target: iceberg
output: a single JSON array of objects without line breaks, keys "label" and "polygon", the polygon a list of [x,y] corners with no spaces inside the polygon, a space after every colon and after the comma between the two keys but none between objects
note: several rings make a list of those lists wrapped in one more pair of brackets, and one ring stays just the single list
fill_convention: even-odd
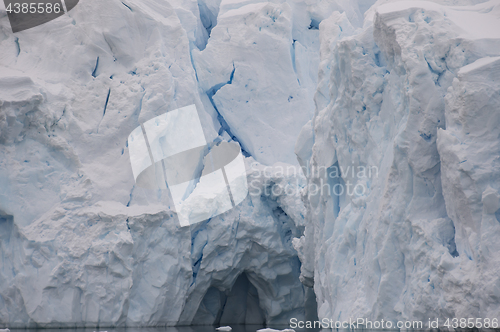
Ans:
[{"label": "iceberg", "polygon": [[453,317],[497,317],[500,313],[497,295],[499,246],[493,240],[500,233],[498,141],[499,73],[500,9],[497,1],[379,1],[366,12],[363,27],[356,30],[344,14],[334,13],[320,24],[321,56],[317,91],[315,97],[317,108],[312,122],[303,128],[295,149],[298,158],[308,171],[306,228],[303,236],[293,241],[302,262],[301,281],[313,286],[317,297],[319,318],[335,318],[339,320],[359,317],[395,321],[439,319],[440,324]]},{"label": "iceberg", "polygon": [[[500,114],[500,4],[492,0],[393,1],[189,0],[85,0],[57,19],[13,34],[5,8],[0,8],[0,325],[12,328],[145,327],[185,325],[288,324],[293,317],[298,321],[323,319],[422,320],[456,317],[499,317],[500,203]],[[235,153],[222,172],[215,158],[224,145]],[[170,117],[189,124],[184,127],[168,127]],[[186,148],[198,163],[184,165]],[[197,109],[183,120],[176,109]]]},{"label": "iceberg", "polygon": [[[285,175],[277,174],[268,180],[258,170],[261,166],[254,162],[248,179],[252,192],[238,207],[216,217],[189,227],[181,227],[172,211],[159,204],[144,206],[133,205],[128,207],[118,202],[103,201],[77,208],[71,203],[60,204],[30,225],[21,229],[16,225],[12,216],[2,215],[0,221],[2,261],[0,297],[5,304],[0,307],[2,322],[8,322],[9,326],[47,327],[96,326],[153,326],[186,324],[285,323],[292,317],[305,317],[306,290],[299,280],[300,264],[292,244],[292,238],[300,235],[304,225],[299,196],[294,201],[284,193],[265,195],[275,183],[303,185],[305,180],[299,173]],[[222,297],[229,305],[204,305]],[[246,305],[241,308],[241,298],[247,298]],[[238,312],[243,313],[243,321],[238,320]]]},{"label": "iceberg", "polygon": [[[299,173],[285,174],[274,172],[270,179],[255,169],[269,167],[249,155],[214,108],[199,82],[192,54],[216,40],[216,25],[209,40],[201,15],[218,4],[207,3],[205,8],[189,1],[103,1],[88,0],[54,21],[15,34],[11,33],[4,8],[0,9],[2,38],[0,45],[0,324],[15,328],[58,327],[153,326],[201,324],[263,323],[284,323],[291,317],[305,317],[307,304],[314,295],[299,280],[300,262],[290,241],[303,231],[305,209],[299,196],[288,197],[269,188],[282,183],[299,192],[306,181]],[[165,188],[145,189],[134,182],[150,166],[146,140],[137,126],[193,103],[197,109],[203,137],[198,141],[211,147],[227,144],[237,147],[238,155],[225,169],[236,207],[216,216],[207,215],[188,227],[181,227],[173,196]],[[197,172],[208,175],[211,157],[217,150],[204,151]],[[293,136],[287,140],[288,154],[293,157]],[[241,194],[246,179],[253,194]],[[271,161],[270,152],[261,151],[259,158]],[[185,203],[205,207],[209,204],[194,200]],[[207,312],[205,303],[222,302]],[[131,153],[142,157],[130,164]],[[139,144],[132,144],[128,140],[130,133]],[[202,191],[203,186],[198,184],[193,192]],[[154,150],[163,159],[162,150]]]}]

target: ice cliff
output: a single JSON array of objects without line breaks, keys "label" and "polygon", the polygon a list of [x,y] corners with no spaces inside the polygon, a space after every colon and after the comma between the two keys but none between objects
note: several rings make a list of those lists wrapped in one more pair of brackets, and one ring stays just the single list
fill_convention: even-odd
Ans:
[{"label": "ice cliff", "polygon": [[[499,1],[445,0],[432,2],[349,0],[323,1],[146,0],[85,0],[62,18],[13,35],[4,9],[0,8],[0,324],[12,327],[141,326],[190,324],[285,323],[291,318],[315,318],[315,295],[319,317],[344,318],[423,319],[427,317],[499,317],[500,309],[499,255],[500,209],[499,143],[500,11]],[[195,103],[207,142],[231,141],[240,144],[246,165],[250,194],[237,208],[193,226],[180,228],[168,191],[142,189],[135,185],[129,160],[128,135],[139,125],[163,113]],[[340,188],[351,189],[340,194],[334,191]]]},{"label": "ice cliff", "polygon": [[[300,262],[291,240],[303,234],[305,209],[298,195],[288,196],[278,188],[288,186],[298,192],[305,186],[305,179],[298,169],[294,153],[295,137],[314,112],[314,96],[318,58],[318,28],[309,29],[313,13],[321,21],[320,9],[306,4],[173,1],[88,1],[83,1],[68,14],[46,24],[13,35],[3,7],[0,16],[0,324],[12,327],[146,326],[185,324],[284,323],[291,317],[314,317],[314,294],[299,281]],[[250,195],[236,208],[223,215],[181,229],[168,191],[143,189],[135,185],[129,158],[128,135],[141,124],[165,112],[195,103],[207,142],[233,141],[240,144],[246,157]],[[254,51],[237,53],[245,47]],[[255,134],[262,125],[266,131]]]},{"label": "ice cliff", "polygon": [[303,261],[301,279],[315,287],[319,318],[345,319],[361,317],[376,320],[422,320],[460,317],[497,318],[500,312],[499,244],[500,222],[499,108],[500,104],[500,3],[496,1],[437,1],[433,3],[416,1],[379,1],[366,13],[363,28],[356,30],[346,15],[334,13],[320,24],[321,59],[315,100],[317,108],[313,120],[303,128],[296,149],[299,159],[308,168],[307,223],[304,237],[293,241]]},{"label": "ice cliff", "polygon": [[198,324],[275,323],[285,321],[290,316],[304,318],[306,293],[298,278],[300,265],[292,244],[292,237],[299,235],[304,226],[301,221],[305,212],[296,207],[301,205],[283,196],[260,196],[268,185],[284,182],[299,183],[305,179],[277,175],[271,182],[259,177],[257,173],[252,173],[253,192],[237,209],[191,227],[180,227],[172,212],[162,205],[132,206],[128,207],[118,202],[102,201],[86,206],[78,206],[73,202],[67,201],[55,207],[28,227],[20,230],[11,216],[1,215],[2,272],[1,276],[1,320],[11,326],[60,326],[64,327],[85,326],[150,326],[184,324]]}]

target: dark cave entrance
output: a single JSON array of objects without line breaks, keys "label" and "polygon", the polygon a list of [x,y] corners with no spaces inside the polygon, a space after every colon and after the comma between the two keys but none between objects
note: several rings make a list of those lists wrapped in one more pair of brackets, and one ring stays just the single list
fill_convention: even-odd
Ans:
[{"label": "dark cave entrance", "polygon": [[207,291],[192,322],[192,325],[218,325],[222,326],[227,325],[248,324],[265,325],[265,316],[259,304],[259,299],[257,290],[248,279],[246,273],[242,273],[238,278],[230,291],[223,292],[214,287],[210,287]]},{"label": "dark cave entrance", "polygon": [[0,239],[3,245],[4,244],[9,244],[11,235],[13,231],[14,225],[14,216],[8,214],[1,210],[0,211]]}]

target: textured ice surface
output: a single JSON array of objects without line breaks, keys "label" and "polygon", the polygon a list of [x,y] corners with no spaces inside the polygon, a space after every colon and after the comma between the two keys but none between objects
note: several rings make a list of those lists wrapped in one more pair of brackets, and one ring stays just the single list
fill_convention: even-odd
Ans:
[{"label": "textured ice surface", "polygon": [[[0,289],[0,320],[12,326],[65,326],[126,325],[131,326],[187,324],[240,323],[284,323],[291,317],[305,317],[305,290],[299,280],[300,264],[291,243],[294,236],[299,236],[303,227],[303,213],[298,196],[295,200],[283,196],[265,195],[271,185],[285,183],[304,185],[304,179],[285,175],[264,179],[255,171],[248,174],[253,191],[238,208],[189,228],[181,228],[172,211],[159,204],[125,206],[120,202],[102,201],[89,205],[77,207],[73,201],[57,205],[28,227],[19,229],[10,215],[0,215],[1,258]],[[219,307],[205,304],[220,299]],[[248,299],[241,307],[243,298]]]},{"label": "textured ice surface", "polygon": [[[266,180],[260,175],[252,177],[250,163],[256,159],[273,161],[274,151],[281,151],[292,159],[295,137],[277,140],[272,147],[258,138],[267,135],[263,128],[256,128],[252,143],[259,156],[228,167],[227,176],[231,186],[241,186],[241,179],[233,169],[245,166],[254,181],[253,195],[232,197],[239,206],[215,218],[181,229],[168,191],[143,189],[136,186],[129,155],[128,137],[140,125],[169,111],[193,104],[197,107],[206,142],[242,141],[230,126],[251,125],[243,116],[238,123],[224,122],[225,106],[214,108],[195,71],[194,54],[204,49],[229,48],[215,31],[219,4],[215,1],[105,1],[89,0],[79,4],[69,14],[36,28],[12,35],[4,8],[0,10],[0,324],[13,327],[36,326],[63,327],[109,325],[148,326],[199,323],[284,322],[292,316],[304,317],[307,292],[299,279],[300,263],[290,241],[303,233],[305,210],[299,196],[273,195],[269,188],[284,181],[300,191],[305,181],[298,175],[275,174]],[[283,75],[298,82],[292,64],[291,17],[284,15],[283,30],[267,30],[271,39],[282,40],[281,48],[287,50]],[[314,64],[318,57],[316,45],[308,44],[301,59],[308,67],[303,69],[305,88],[292,90],[300,95],[314,92]],[[313,115],[312,99],[304,97],[293,111],[297,132]],[[234,82],[252,79],[255,87],[266,85],[266,77],[252,77],[240,70],[236,72]],[[300,33],[313,39],[319,31],[308,29],[310,20],[306,11]],[[205,304],[218,297],[222,301],[213,314],[204,312]],[[248,93],[254,107],[246,110],[249,115],[259,114],[258,95]],[[273,53],[263,54],[260,63],[274,62]],[[245,59],[241,56],[234,66],[245,65]],[[262,19],[266,14],[256,9],[254,15]],[[248,299],[243,306],[234,305],[243,298]],[[140,160],[134,168],[141,169],[145,166]],[[214,76],[223,77],[226,72],[216,72]],[[247,67],[253,55],[247,54]]]},{"label": "textured ice surface", "polygon": [[[337,195],[331,191],[315,192],[309,190],[306,201],[307,221],[305,236],[293,241],[302,262],[301,280],[314,286],[318,301],[318,316],[341,319],[361,317],[380,320],[415,319],[422,320],[455,317],[496,317],[500,314],[499,289],[500,247],[497,240],[500,233],[499,193],[500,185],[499,141],[500,71],[500,4],[496,1],[439,1],[435,3],[415,1],[379,1],[367,12],[363,28],[355,31],[346,16],[334,13],[320,24],[321,58],[316,97],[317,110],[311,124],[305,126],[296,145],[296,154],[309,168],[324,171],[308,175],[309,184],[360,185],[358,193]],[[357,172],[361,168],[376,166],[371,176]],[[341,179],[326,175],[337,169],[343,170]]]},{"label": "textured ice surface", "polygon": [[[420,319],[454,317],[499,317],[500,216],[499,115],[500,38],[498,1],[440,0],[435,2],[366,0],[353,1],[147,0],[83,1],[67,15],[33,29],[12,35],[4,8],[0,12],[0,324],[14,327],[128,326],[191,324],[275,323],[314,316],[314,300],[309,287],[314,286],[320,318]],[[234,141],[240,144],[245,157],[250,193],[237,208],[188,228],[180,228],[168,191],[135,187],[127,138],[139,125],[165,113],[192,104],[197,106],[206,142]],[[303,165],[309,184],[339,187],[359,185],[366,190],[357,195],[337,195],[332,191],[305,191],[306,180],[294,172],[282,172],[291,165]],[[341,175],[327,179],[318,169]],[[358,175],[358,166],[374,172]]]},{"label": "textured ice surface", "polygon": [[[341,0],[333,1],[250,1],[222,0],[216,26],[212,28],[209,42],[205,49],[192,51],[193,60],[200,86],[210,103],[204,103],[205,107],[216,111],[224,129],[241,143],[243,149],[258,161],[269,165],[276,162],[297,163],[296,157],[293,152],[294,145],[303,125],[312,118],[315,107],[313,99],[317,83],[319,59],[319,23],[333,12],[342,12],[358,26],[362,21],[362,13],[372,1],[362,1],[364,6],[358,6],[356,1]],[[255,128],[259,128],[264,134],[256,133]],[[211,17],[210,13],[204,13]]]}]

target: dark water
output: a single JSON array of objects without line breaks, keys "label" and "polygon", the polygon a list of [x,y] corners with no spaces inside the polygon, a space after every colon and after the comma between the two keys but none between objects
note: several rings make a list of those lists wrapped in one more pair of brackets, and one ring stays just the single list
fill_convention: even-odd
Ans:
[{"label": "dark water", "polygon": [[[92,328],[78,328],[70,329],[66,328],[58,329],[11,329],[12,332],[219,332],[215,330],[215,326],[180,326],[176,327],[141,328],[102,328],[98,329]],[[335,331],[350,332],[356,331],[365,332],[380,332],[384,331],[391,332],[399,331],[430,332],[447,332],[451,331],[470,332],[484,331],[489,332],[499,332],[500,329],[460,329],[456,330],[452,329],[410,329],[406,330],[394,329],[390,330],[386,329],[337,329],[301,328],[293,328],[297,332],[337,332]],[[232,329],[232,332],[255,332],[260,329],[267,328],[272,328],[278,330],[289,329],[291,326],[283,325],[273,325],[269,326],[251,325],[231,325]]]},{"label": "dark water", "polygon": [[[92,328],[78,328],[70,329],[66,328],[58,329],[11,329],[12,332],[219,332],[215,330],[215,326],[178,326],[174,327],[143,328],[98,328],[100,329]],[[232,332],[255,332],[260,329],[267,328],[265,327],[281,330],[291,328],[286,325],[273,325],[269,326],[253,325],[231,325],[232,329]],[[293,329],[297,332],[319,332],[321,329]]]},{"label": "dark water", "polygon": [[[98,329],[92,328],[76,328],[70,329],[66,328],[56,329],[11,329],[12,332],[217,332],[214,326],[181,326],[179,327],[138,328],[102,328]],[[394,329],[390,330],[386,329],[337,329],[301,328],[293,328],[297,332],[352,332],[356,331],[363,332],[398,332],[402,331],[409,332],[449,332],[453,331],[464,332],[476,332],[480,331],[491,332],[500,332],[500,329],[460,329],[456,330],[452,329],[410,329],[406,330]],[[266,328],[267,326],[253,325],[231,325],[232,329],[232,332],[255,332],[260,329]],[[290,327],[286,325],[272,325],[267,327],[278,330],[289,329]]]}]

